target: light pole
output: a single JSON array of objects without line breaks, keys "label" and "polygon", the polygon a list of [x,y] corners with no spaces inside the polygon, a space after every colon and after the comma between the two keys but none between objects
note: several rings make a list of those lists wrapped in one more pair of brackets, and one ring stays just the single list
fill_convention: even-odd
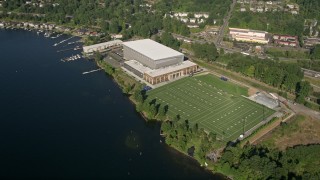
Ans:
[{"label": "light pole", "polygon": [[263,108],[263,122],[265,119],[265,106],[263,105],[262,104]]},{"label": "light pole", "polygon": [[245,127],[246,119],[244,117],[243,124],[243,136],[245,133]]}]

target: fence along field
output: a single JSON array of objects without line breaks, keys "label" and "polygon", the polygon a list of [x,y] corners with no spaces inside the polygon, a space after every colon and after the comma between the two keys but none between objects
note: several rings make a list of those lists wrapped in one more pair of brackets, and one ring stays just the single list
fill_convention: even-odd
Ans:
[{"label": "fence along field", "polygon": [[274,111],[266,107],[245,98],[241,95],[247,95],[247,89],[229,82],[223,81],[212,75],[201,75],[203,76],[187,77],[150,91],[147,93],[148,97],[147,102],[156,99],[155,103],[163,105],[168,105],[168,115],[172,118],[179,114],[181,120],[188,120],[191,125],[198,123],[199,127],[203,128],[207,131],[216,133],[218,138],[228,141],[230,140],[234,140],[246,131],[250,129],[274,113]]}]

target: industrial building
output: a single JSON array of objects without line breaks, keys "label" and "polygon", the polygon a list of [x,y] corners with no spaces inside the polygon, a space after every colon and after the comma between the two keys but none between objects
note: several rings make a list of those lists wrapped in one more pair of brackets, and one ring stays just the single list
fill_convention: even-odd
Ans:
[{"label": "industrial building", "polygon": [[142,40],[132,41],[123,43],[123,52],[125,61],[123,66],[128,70],[144,80],[149,83],[153,85],[163,82],[168,81],[188,75],[197,71],[198,69],[198,65],[190,61],[184,61],[184,55],[181,53],[163,45],[149,39],[144,39]]},{"label": "industrial building", "polygon": [[115,41],[110,41],[98,44],[90,45],[92,46],[84,46],[83,49],[84,53],[89,54],[87,53],[101,52],[105,51],[109,48],[114,46],[118,46],[122,45],[123,42],[120,40],[113,40]]},{"label": "industrial building", "polygon": [[183,61],[184,57],[185,56],[181,53],[152,40],[148,39],[144,39],[142,40],[132,41],[128,42],[124,42],[123,45],[124,59],[129,60],[136,60],[152,69],[156,69],[180,63]]},{"label": "industrial building", "polygon": [[229,28],[230,30],[230,36],[231,36],[233,40],[245,42],[258,43],[263,44],[267,44],[269,41],[267,36],[268,32],[264,31],[260,31],[247,29],[231,28]]}]

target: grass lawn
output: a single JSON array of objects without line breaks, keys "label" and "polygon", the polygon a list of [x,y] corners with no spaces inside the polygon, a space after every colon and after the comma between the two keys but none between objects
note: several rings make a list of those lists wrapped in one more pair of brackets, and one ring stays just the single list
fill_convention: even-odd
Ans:
[{"label": "grass lawn", "polygon": [[191,124],[198,123],[199,126],[207,131],[216,133],[218,137],[225,141],[234,140],[239,137],[239,135],[253,127],[260,122],[260,121],[274,113],[274,111],[245,98],[241,95],[247,96],[248,90],[244,88],[229,82],[223,81],[212,75],[201,75],[203,76],[187,77],[150,91],[147,93],[149,101],[156,99],[156,104],[167,105],[169,106],[168,114],[171,118],[179,114],[182,120],[188,120]]}]

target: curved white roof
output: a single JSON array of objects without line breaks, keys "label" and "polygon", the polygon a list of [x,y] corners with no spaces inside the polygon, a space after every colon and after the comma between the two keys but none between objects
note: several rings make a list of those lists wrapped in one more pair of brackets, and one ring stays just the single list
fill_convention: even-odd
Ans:
[{"label": "curved white roof", "polygon": [[144,40],[140,40],[125,42],[122,44],[146,56],[156,61],[159,60],[172,57],[179,56],[183,56],[183,54],[179,52],[161,44],[150,39],[142,39]]}]

